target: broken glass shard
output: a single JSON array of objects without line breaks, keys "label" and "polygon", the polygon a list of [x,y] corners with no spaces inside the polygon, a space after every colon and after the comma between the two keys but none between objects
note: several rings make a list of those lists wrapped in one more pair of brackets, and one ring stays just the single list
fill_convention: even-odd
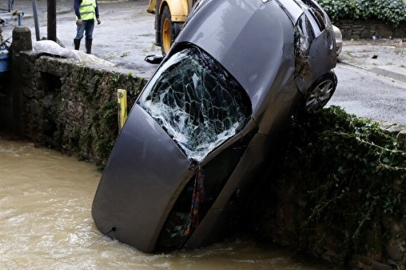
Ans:
[{"label": "broken glass shard", "polygon": [[251,105],[247,94],[232,76],[221,66],[204,52],[197,48],[191,47],[177,53],[161,66],[153,80],[148,84],[139,101],[140,106],[153,117],[185,153],[188,158],[200,162],[215,148],[234,135],[243,127],[251,113]]}]

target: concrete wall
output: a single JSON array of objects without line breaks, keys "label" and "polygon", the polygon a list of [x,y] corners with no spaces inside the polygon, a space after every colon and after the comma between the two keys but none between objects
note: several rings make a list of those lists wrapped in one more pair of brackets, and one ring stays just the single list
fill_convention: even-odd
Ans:
[{"label": "concrete wall", "polygon": [[51,147],[76,156],[79,158],[93,161],[102,166],[106,161],[118,132],[117,109],[117,89],[125,89],[128,93],[128,101],[130,109],[138,93],[142,90],[145,83],[144,78],[137,78],[128,73],[126,74],[104,68],[100,68],[64,59],[47,56],[36,57],[29,52],[20,53],[18,60],[21,64],[21,73],[20,87],[22,95],[21,122],[22,132],[26,138],[46,147]]}]

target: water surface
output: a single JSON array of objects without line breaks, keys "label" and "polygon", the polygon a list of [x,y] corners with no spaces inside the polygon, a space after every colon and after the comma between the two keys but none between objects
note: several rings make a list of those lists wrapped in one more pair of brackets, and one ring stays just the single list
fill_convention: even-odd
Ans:
[{"label": "water surface", "polygon": [[82,162],[73,157],[69,157],[55,151],[44,148],[36,148],[32,143],[6,140],[0,136],[0,270],[30,269],[37,270],[55,269],[59,270],[76,269],[96,270],[109,269],[134,269],[138,270],[149,269],[195,269],[228,269],[309,270],[332,269],[324,265],[313,262],[309,259],[282,248],[271,246],[261,246],[248,239],[233,239],[196,251],[151,255],[142,253],[131,247],[103,236],[95,227],[91,215],[91,205],[101,174],[92,163]]}]

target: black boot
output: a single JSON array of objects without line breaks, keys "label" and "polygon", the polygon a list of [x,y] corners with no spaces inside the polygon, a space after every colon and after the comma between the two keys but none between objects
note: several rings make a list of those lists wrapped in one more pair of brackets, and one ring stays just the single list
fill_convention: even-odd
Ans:
[{"label": "black boot", "polygon": [[79,50],[80,46],[81,39],[80,41],[80,39],[74,39],[74,48],[75,50]]},{"label": "black boot", "polygon": [[86,42],[85,44],[86,48],[86,52],[87,54],[91,54],[92,40],[93,39],[87,39],[85,40]]}]

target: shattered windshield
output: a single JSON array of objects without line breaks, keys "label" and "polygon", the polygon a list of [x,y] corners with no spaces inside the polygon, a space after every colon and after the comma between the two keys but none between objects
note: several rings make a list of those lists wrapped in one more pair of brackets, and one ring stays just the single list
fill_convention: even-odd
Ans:
[{"label": "shattered windshield", "polygon": [[198,48],[191,47],[174,54],[157,72],[150,82],[139,100],[140,106],[148,112],[163,128],[180,147],[189,158],[200,162],[210,152],[239,131],[251,114],[251,105],[247,94],[237,82],[214,60]]}]

